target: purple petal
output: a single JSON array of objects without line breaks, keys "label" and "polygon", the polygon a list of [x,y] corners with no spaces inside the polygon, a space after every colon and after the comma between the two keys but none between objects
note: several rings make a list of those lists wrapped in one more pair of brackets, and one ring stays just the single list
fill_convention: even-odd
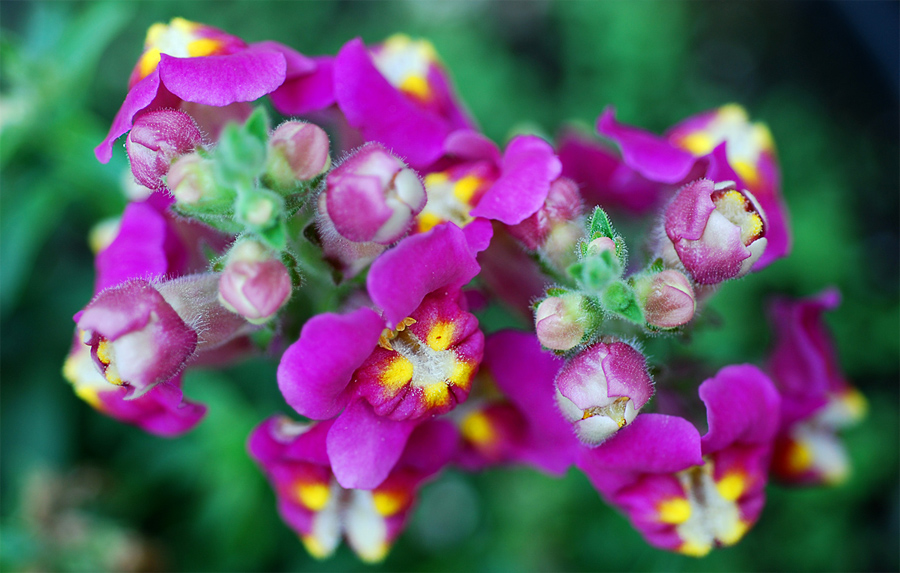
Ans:
[{"label": "purple petal", "polygon": [[347,315],[327,313],[313,317],[303,327],[299,340],[290,346],[284,354],[277,370],[279,388],[289,405],[302,415],[314,419],[329,419],[338,414],[348,403],[350,396],[347,386],[354,372],[372,352],[384,327],[382,319],[371,309],[363,308]]},{"label": "purple petal", "polygon": [[336,480],[343,488],[373,489],[382,483],[400,458],[409,437],[418,423],[406,421],[400,422],[375,415],[370,405],[363,400],[357,400],[349,405],[335,422],[327,436],[327,451]]},{"label": "purple petal", "polygon": [[597,128],[599,133],[610,138],[619,145],[624,160],[627,165],[652,181],[674,184],[682,181],[687,177],[697,160],[692,154],[676,147],[663,138],[646,131],[619,123],[615,119],[615,113],[613,107],[608,107],[598,120]]},{"label": "purple petal", "polygon": [[236,102],[253,101],[273,91],[284,82],[286,66],[285,57],[281,53],[273,51],[259,51],[252,48],[230,55],[189,58],[176,58],[162,53],[158,67],[160,79],[169,91],[183,100],[208,105],[221,107]]},{"label": "purple petal", "polygon": [[442,289],[452,290],[459,289],[479,273],[480,268],[470,248],[464,232],[452,223],[446,223],[437,226],[425,233],[413,235],[404,239],[395,247],[385,252],[372,264],[367,280],[367,288],[372,301],[384,311],[384,317],[389,325],[394,325],[410,315],[419,305],[427,294]]},{"label": "purple petal", "polygon": [[498,220],[511,225],[517,224],[535,212],[543,205],[549,191],[551,182],[561,174],[562,166],[551,146],[545,141],[535,136],[518,136],[511,141],[504,154],[502,166],[502,174],[471,212],[472,216]]},{"label": "purple petal", "polygon": [[445,119],[416,105],[390,84],[375,67],[363,42],[358,38],[347,43],[337,55],[334,68],[334,83],[336,100],[351,126],[358,128],[367,139],[382,142],[395,153],[405,158],[408,164],[417,169],[426,167],[442,156],[444,140],[453,129]]},{"label": "purple petal", "polygon": [[312,58],[315,65],[313,70],[300,74],[293,74],[289,63],[287,77],[283,85],[270,94],[270,98],[276,110],[285,115],[302,115],[327,108],[335,103],[334,82],[333,78],[334,58],[328,56]]},{"label": "purple petal", "polygon": [[98,398],[102,404],[102,411],[117,420],[137,426],[150,433],[166,437],[173,437],[186,433],[195,427],[206,414],[207,407],[201,404],[185,401],[180,387],[180,376],[156,386],[144,395],[135,399],[128,399],[129,390],[125,388],[113,388],[109,391],[98,391]]},{"label": "purple petal", "polygon": [[487,160],[498,166],[501,162],[501,152],[495,143],[480,133],[471,129],[460,129],[449,134],[444,142],[444,154],[453,156],[461,161],[476,161]]},{"label": "purple petal", "polygon": [[543,351],[534,333],[503,331],[486,338],[484,365],[492,375],[498,387],[525,417],[528,422],[528,445],[522,455],[522,459],[552,474],[561,474],[574,463],[580,444],[572,430],[571,426],[560,413],[556,404],[554,380],[564,361],[552,353]]},{"label": "purple petal", "polygon": [[493,228],[489,220],[481,218],[477,218],[463,228],[463,232],[471,250],[475,254],[479,253],[487,249],[490,244],[491,239],[493,235]]},{"label": "purple petal", "polygon": [[459,446],[459,433],[454,424],[445,419],[434,419],[423,422],[417,426],[410,436],[398,465],[414,469],[424,476],[430,475],[438,471],[448,463],[456,453]]},{"label": "purple petal", "polygon": [[699,392],[700,397],[707,407],[708,433],[702,437],[702,447],[704,455],[719,451],[732,444],[753,445],[770,443],[778,429],[780,398],[773,384],[766,375],[754,366],[745,364],[725,367],[718,372],[715,377],[705,381],[700,385]]},{"label": "purple petal", "polygon": [[131,129],[134,116],[142,110],[150,106],[157,97],[160,90],[160,80],[158,70],[154,71],[135,85],[128,93],[123,104],[117,113],[106,137],[94,150],[96,158],[102,163],[108,163],[112,156],[112,146],[114,141]]},{"label": "purple petal", "polygon": [[640,414],[633,422],[618,432],[610,440],[595,448],[583,448],[577,464],[601,492],[610,493],[635,481],[642,473],[674,473],[696,465],[703,465],[699,433],[693,425],[683,418],[658,414]]}]

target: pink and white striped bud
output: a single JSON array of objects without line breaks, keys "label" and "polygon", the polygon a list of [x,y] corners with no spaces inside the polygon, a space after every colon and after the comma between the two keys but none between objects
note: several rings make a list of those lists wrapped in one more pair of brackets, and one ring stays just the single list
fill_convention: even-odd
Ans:
[{"label": "pink and white striped bud", "polygon": [[686,324],[692,320],[696,307],[696,299],[694,290],[688,278],[680,271],[669,269],[658,273],[641,276],[635,281],[634,288],[639,302],[643,310],[645,319],[648,325],[660,328],[674,328]]},{"label": "pink and white striped bud", "polygon": [[277,189],[294,189],[298,182],[311,180],[328,171],[331,165],[329,140],[325,131],[315,124],[296,121],[289,121],[282,124],[275,130],[270,139],[267,168],[266,172],[272,183]]},{"label": "pink and white striped bud", "polygon": [[387,245],[396,241],[406,234],[413,219],[424,207],[427,199],[424,186],[417,173],[378,143],[371,142],[357,149],[355,153],[332,171],[326,178],[326,199],[328,213],[337,231],[344,237],[355,242],[374,242]]},{"label": "pink and white striped bud", "polygon": [[582,351],[568,362],[557,375],[556,382],[558,404],[565,418],[573,424],[577,436],[585,445],[596,446],[615,434],[619,429],[632,422],[653,394],[653,385],[647,370],[645,357],[630,345],[620,341],[600,341]]},{"label": "pink and white striped bud", "polygon": [[557,296],[551,296],[543,300],[538,306],[535,312],[535,326],[538,339],[544,347],[552,350],[565,351],[575,347],[583,341],[593,322],[585,297],[577,293],[567,293]]},{"label": "pink and white striped bud", "polygon": [[290,298],[293,287],[290,274],[281,261],[274,257],[269,249],[257,241],[245,240],[233,248],[228,256],[228,261],[219,281],[218,290],[218,300],[224,307],[246,319],[253,324],[261,324],[271,319]]},{"label": "pink and white striped bud", "polygon": [[202,134],[193,119],[186,113],[170,109],[163,109],[144,113],[137,118],[126,139],[126,149],[133,175],[139,183],[152,190],[164,189],[166,185],[163,180],[169,170],[171,164],[178,157],[192,151],[202,143]]},{"label": "pink and white striped bud", "polygon": [[767,224],[764,213],[750,192],[737,190],[733,182],[716,183],[707,179],[700,179],[682,187],[666,210],[663,223],[668,242],[664,240],[660,254],[671,267],[681,263],[697,284],[710,285],[745,275],[764,252],[767,243],[766,234]]}]

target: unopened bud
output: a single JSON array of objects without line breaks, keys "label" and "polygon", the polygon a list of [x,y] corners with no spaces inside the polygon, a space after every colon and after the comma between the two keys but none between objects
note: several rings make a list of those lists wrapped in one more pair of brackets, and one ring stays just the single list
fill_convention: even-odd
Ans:
[{"label": "unopened bud", "polygon": [[417,174],[378,143],[368,143],[362,147],[327,176],[326,196],[328,213],[337,231],[345,238],[357,242],[393,243],[406,233],[414,216],[424,208],[426,201],[425,189]]},{"label": "unopened bud", "polygon": [[168,188],[174,196],[178,207],[193,212],[212,213],[231,208],[234,199],[234,195],[220,188],[216,185],[213,173],[213,162],[202,157],[197,153],[190,153],[179,158],[172,164],[166,178]]},{"label": "unopened bud", "polygon": [[274,132],[269,142],[269,149],[266,172],[273,187],[279,190],[294,190],[299,182],[311,180],[324,173],[330,168],[329,139],[324,130],[314,124],[295,121],[289,121],[279,126]]},{"label": "unopened bud", "polygon": [[178,157],[192,151],[202,143],[202,134],[193,119],[184,112],[168,109],[146,112],[137,118],[126,139],[126,149],[135,179],[141,184],[152,190],[157,190],[165,188],[164,178],[169,170],[171,163]]},{"label": "unopened bud", "polygon": [[553,350],[566,351],[580,344],[591,327],[593,320],[585,297],[576,293],[568,293],[558,296],[551,296],[543,300],[536,309],[535,316],[535,327],[538,338],[543,346]]},{"label": "unopened bud", "polygon": [[247,240],[240,243],[229,253],[228,261],[219,281],[218,294],[220,303],[231,311],[247,319],[250,323],[261,324],[269,320],[289,300],[292,290],[292,284],[289,272],[279,260],[273,257],[272,252],[257,241]]},{"label": "unopened bud", "polygon": [[636,280],[634,288],[644,313],[644,317],[648,325],[660,328],[674,328],[689,323],[693,317],[696,306],[696,300],[694,290],[688,278],[682,273],[676,270],[669,269],[658,273],[641,277]]},{"label": "unopened bud", "polygon": [[601,443],[616,433],[619,429],[632,422],[653,394],[652,381],[648,375],[644,355],[629,345],[621,341],[605,342],[600,341],[582,351],[563,367],[556,379],[557,401],[563,414],[573,425],[577,436],[583,443],[593,446]]},{"label": "unopened bud", "polygon": [[603,252],[607,251],[615,255],[616,253],[616,244],[614,240],[608,237],[600,237],[591,241],[588,245],[586,251],[586,256],[598,256]]}]

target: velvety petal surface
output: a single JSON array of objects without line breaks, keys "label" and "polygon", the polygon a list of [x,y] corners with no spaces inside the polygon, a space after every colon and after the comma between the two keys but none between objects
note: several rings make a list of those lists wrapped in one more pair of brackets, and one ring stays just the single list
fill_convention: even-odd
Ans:
[{"label": "velvety petal surface", "polygon": [[771,380],[755,366],[745,364],[725,367],[712,378],[705,381],[700,385],[699,394],[706,407],[709,430],[701,439],[704,456],[734,444],[749,445],[762,445],[771,443],[779,424],[780,398]]}]

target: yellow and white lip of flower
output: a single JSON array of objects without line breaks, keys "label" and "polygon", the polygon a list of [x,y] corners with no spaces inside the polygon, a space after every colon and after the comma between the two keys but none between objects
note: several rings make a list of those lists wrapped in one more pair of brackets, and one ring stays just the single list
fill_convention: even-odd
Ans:
[{"label": "yellow and white lip of flower", "polygon": [[232,37],[212,27],[179,18],[173,18],[169,24],[155,23],[149,28],[146,36],[144,50],[136,66],[132,84],[146,77],[156,69],[162,53],[175,57],[199,57],[213,55],[224,52],[231,43],[244,44],[238,38]]},{"label": "yellow and white lip of flower", "polygon": [[762,123],[751,123],[745,109],[738,104],[729,104],[719,108],[707,117],[704,121],[688,122],[681,128],[672,133],[671,139],[674,144],[699,157],[709,154],[717,146],[723,142],[727,142],[727,155],[729,164],[748,186],[753,187],[760,181],[759,165],[761,156],[765,154],[773,155],[775,151],[774,140],[768,127]]},{"label": "yellow and white lip of flower", "polygon": [[433,66],[439,64],[439,59],[433,45],[427,40],[414,40],[405,34],[396,34],[384,41],[373,53],[373,60],[376,67],[391,85],[416,100],[427,103],[433,99],[434,91],[428,80],[429,72]]}]

